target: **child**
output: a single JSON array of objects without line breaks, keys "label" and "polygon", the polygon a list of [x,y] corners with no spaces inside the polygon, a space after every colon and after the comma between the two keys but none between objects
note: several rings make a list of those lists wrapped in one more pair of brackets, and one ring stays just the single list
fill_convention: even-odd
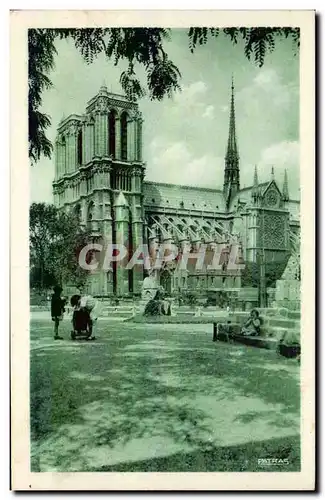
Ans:
[{"label": "child", "polygon": [[60,337],[58,333],[59,324],[63,319],[63,314],[65,310],[64,305],[65,307],[65,299],[61,298],[62,289],[59,285],[54,287],[54,292],[51,298],[51,313],[52,321],[54,321],[54,340],[63,339],[63,337]]},{"label": "child", "polygon": [[250,315],[249,319],[247,320],[242,329],[242,335],[251,336],[259,336],[261,333],[261,327],[262,323],[260,317],[259,318],[259,313],[256,309],[252,309]]}]

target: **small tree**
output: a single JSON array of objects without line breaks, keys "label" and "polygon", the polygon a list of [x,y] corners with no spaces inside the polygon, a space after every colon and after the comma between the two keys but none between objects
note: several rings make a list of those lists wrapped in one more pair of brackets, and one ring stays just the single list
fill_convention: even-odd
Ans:
[{"label": "small tree", "polygon": [[29,221],[30,233],[30,286],[42,290],[51,286],[55,283],[55,278],[53,274],[51,265],[53,242],[55,238],[57,211],[54,206],[43,203],[33,203],[30,208],[30,217]]},{"label": "small tree", "polygon": [[[280,280],[288,261],[288,255],[281,260],[282,261],[268,262],[265,263],[265,279],[267,288],[275,286],[276,280]],[[247,287],[259,287],[260,277],[260,269],[258,263],[252,262],[247,262],[243,271],[242,276],[242,286]]]},{"label": "small tree", "polygon": [[43,203],[33,203],[30,209],[30,265],[31,269],[30,278],[30,286],[43,290],[55,284],[64,284],[72,282],[78,286],[82,286],[87,278],[87,271],[80,267],[79,262],[79,252],[90,240],[89,234],[81,227],[80,222],[74,214],[67,214],[60,212],[57,208],[52,205]]}]

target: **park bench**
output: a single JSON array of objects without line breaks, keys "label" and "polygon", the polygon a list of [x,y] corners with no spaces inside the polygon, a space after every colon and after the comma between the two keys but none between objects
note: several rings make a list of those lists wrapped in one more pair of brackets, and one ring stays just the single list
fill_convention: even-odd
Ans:
[{"label": "park bench", "polygon": [[[141,324],[204,324],[212,324],[212,339],[214,342],[219,341],[231,341],[267,349],[276,349],[278,345],[279,340],[277,337],[251,336],[245,336],[240,334],[236,334],[229,335],[224,329],[219,327],[220,324],[225,325],[232,318],[227,315],[223,317],[209,316],[204,316],[182,315],[181,317],[177,316],[144,316],[139,314],[126,319],[125,321]],[[240,332],[241,323],[231,321],[231,327],[236,326]],[[247,318],[247,314],[243,317]]]}]

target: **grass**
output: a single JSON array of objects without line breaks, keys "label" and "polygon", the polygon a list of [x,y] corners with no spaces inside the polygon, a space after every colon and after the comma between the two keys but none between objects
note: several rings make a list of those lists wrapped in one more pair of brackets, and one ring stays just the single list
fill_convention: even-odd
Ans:
[{"label": "grass", "polygon": [[[299,368],[295,362],[277,356],[274,352],[248,347],[213,342],[209,325],[134,325],[122,322],[111,324],[105,321],[99,322],[98,340],[92,343],[64,341],[52,342],[52,323],[43,321],[34,321],[31,326],[32,351],[31,356],[31,418],[32,470],[51,471],[206,471],[275,470],[258,467],[257,458],[289,458],[289,464],[280,466],[282,471],[299,470],[299,419],[300,403]],[[61,333],[68,340],[69,326],[66,322]]]}]

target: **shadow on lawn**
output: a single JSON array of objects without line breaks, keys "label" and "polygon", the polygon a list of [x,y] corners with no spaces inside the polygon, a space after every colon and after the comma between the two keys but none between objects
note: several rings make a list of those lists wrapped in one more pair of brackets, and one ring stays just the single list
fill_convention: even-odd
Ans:
[{"label": "shadow on lawn", "polygon": [[[218,447],[212,447],[208,450],[197,449],[189,453],[176,453],[172,455],[144,460],[120,463],[112,466],[105,466],[96,470],[96,472],[171,472],[283,472],[295,472],[300,471],[300,436],[277,439],[276,438],[257,442],[251,442],[241,445]],[[278,464],[268,465],[259,463],[257,459],[276,459]],[[280,459],[286,460],[286,463],[279,464]],[[87,472],[95,472],[95,470],[90,468]]]},{"label": "shadow on lawn", "polygon": [[[65,428],[66,445],[57,454],[54,464],[62,470],[71,470],[71,461],[87,447],[107,447],[112,450],[117,446],[125,446],[130,440],[150,438],[154,436],[167,436],[179,446],[195,450],[187,453],[177,453],[170,457],[135,462],[102,470],[155,470],[159,471],[194,470],[252,470],[252,461],[271,452],[277,459],[281,443],[288,442],[287,452],[299,456],[297,449],[297,438],[285,438],[265,442],[269,449],[259,442],[242,446],[217,448],[215,439],[211,445],[211,424],[209,415],[201,409],[195,407],[195,396],[208,396],[214,402],[230,401],[239,395],[258,398],[269,404],[284,405],[281,411],[268,412],[267,417],[280,427],[285,421],[285,413],[298,413],[300,392],[298,381],[284,370],[266,370],[261,365],[261,356],[267,359],[268,364],[283,366],[284,360],[270,352],[218,343],[207,349],[207,343],[184,335],[183,343],[165,331],[163,340],[167,343],[163,353],[168,354],[168,363],[161,357],[161,349],[154,346],[149,351],[146,335],[137,334],[137,346],[129,348],[134,338],[120,336],[110,342],[108,354],[105,347],[93,344],[85,346],[77,352],[68,352],[63,348],[50,352],[47,360],[34,354],[31,366],[31,433],[32,441],[39,444],[53,436],[55,449],[55,431]],[[236,418],[244,424],[261,418],[261,412],[246,412]],[[85,460],[82,466],[84,471],[91,470],[89,460]],[[229,426],[226,432],[231,432],[231,422],[235,417],[229,414]],[[72,432],[72,428],[78,426],[82,429],[78,435]],[[235,362],[234,352],[241,353]],[[294,466],[297,471],[297,459],[293,458]],[[37,471],[39,466],[35,461],[33,468]]]}]

